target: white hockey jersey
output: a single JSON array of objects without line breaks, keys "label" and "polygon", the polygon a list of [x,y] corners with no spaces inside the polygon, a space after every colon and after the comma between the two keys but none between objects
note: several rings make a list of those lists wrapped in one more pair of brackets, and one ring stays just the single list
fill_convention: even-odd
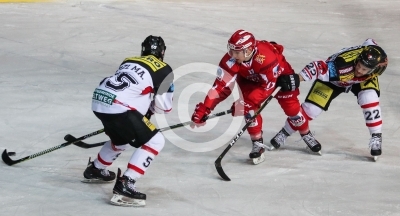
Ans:
[{"label": "white hockey jersey", "polygon": [[148,56],[126,58],[122,63],[114,75],[103,79],[93,93],[92,102],[92,110],[101,113],[115,114],[116,113],[122,113],[128,110],[136,110],[144,115],[149,109],[156,113],[169,113],[172,108],[172,103],[174,87],[173,82],[173,75],[171,67],[166,63],[156,58],[155,56],[150,55]]}]

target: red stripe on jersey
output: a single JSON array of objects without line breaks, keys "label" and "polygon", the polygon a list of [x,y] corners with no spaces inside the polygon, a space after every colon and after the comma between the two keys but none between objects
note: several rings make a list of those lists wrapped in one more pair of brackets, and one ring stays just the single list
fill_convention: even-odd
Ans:
[{"label": "red stripe on jersey", "polygon": [[142,145],[141,149],[142,147],[142,149],[147,151],[155,155],[158,155],[158,151],[148,146],[144,145]]},{"label": "red stripe on jersey", "polygon": [[119,104],[128,108],[131,110],[137,110],[134,108],[129,106],[128,104],[124,103],[121,102],[116,99],[115,98],[113,102],[117,104]]},{"label": "red stripe on jersey", "polygon": [[107,162],[103,160],[100,156],[100,155],[99,153],[97,158],[99,162],[106,166],[109,166],[113,163],[111,162]]},{"label": "red stripe on jersey", "polygon": [[161,110],[166,113],[171,111],[172,109],[173,108],[166,110],[164,110],[155,105],[153,106],[159,110]]},{"label": "red stripe on jersey", "polygon": [[369,108],[374,107],[379,105],[379,102],[375,102],[373,103],[365,104],[360,107],[362,108]]},{"label": "red stripe on jersey", "polygon": [[144,175],[145,172],[143,172],[145,171],[136,166],[130,163],[128,163],[128,167],[127,168],[135,171],[142,175]]},{"label": "red stripe on jersey", "polygon": [[382,120],[374,123],[366,123],[366,126],[369,127],[373,127],[378,126],[382,124]]},{"label": "red stripe on jersey", "polygon": [[150,93],[154,93],[154,91],[152,87],[151,86],[147,86],[143,91],[142,89],[141,95],[149,94]]}]

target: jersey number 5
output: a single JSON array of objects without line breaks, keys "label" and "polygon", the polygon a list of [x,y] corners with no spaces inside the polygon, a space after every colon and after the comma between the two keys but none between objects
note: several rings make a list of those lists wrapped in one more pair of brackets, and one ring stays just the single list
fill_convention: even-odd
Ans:
[{"label": "jersey number 5", "polygon": [[107,81],[105,85],[106,87],[111,89],[115,91],[122,91],[127,88],[132,84],[136,85],[138,84],[137,80],[128,73],[124,72],[122,72],[118,74],[115,79],[116,82],[115,83],[110,80],[111,79],[107,80]]}]

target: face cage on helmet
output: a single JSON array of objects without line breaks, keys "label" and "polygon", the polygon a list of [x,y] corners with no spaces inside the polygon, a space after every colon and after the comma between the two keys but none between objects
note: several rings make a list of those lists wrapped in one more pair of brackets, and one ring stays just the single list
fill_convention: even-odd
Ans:
[{"label": "face cage on helmet", "polygon": [[362,61],[358,60],[356,62],[356,66],[359,62],[360,64],[361,65],[365,67],[371,69],[364,75],[369,75],[373,73],[377,67],[378,66],[376,66],[372,68],[369,67],[362,63]]},{"label": "face cage on helmet", "polygon": [[360,56],[356,59],[355,64],[356,65],[359,63],[363,66],[370,69],[365,75],[368,75],[374,72],[378,65],[377,65],[373,67],[372,68],[363,63],[362,58],[361,60],[361,56]]},{"label": "face cage on helmet", "polygon": [[251,53],[247,56],[246,53],[247,49],[251,46],[244,48],[238,48],[238,47],[233,45],[233,44],[228,43],[227,46],[227,51],[230,57],[231,56],[232,58],[232,50],[237,51],[241,51],[239,50],[243,51],[243,53],[245,57],[246,58],[247,58],[253,55],[253,54],[255,50],[254,48]]}]

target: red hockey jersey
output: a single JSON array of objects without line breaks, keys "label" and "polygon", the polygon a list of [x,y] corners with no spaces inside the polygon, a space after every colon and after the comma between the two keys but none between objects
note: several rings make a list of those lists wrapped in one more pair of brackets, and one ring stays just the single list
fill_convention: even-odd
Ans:
[{"label": "red hockey jersey", "polygon": [[253,103],[259,105],[272,93],[276,86],[276,81],[279,75],[284,74],[293,74],[294,72],[289,63],[288,63],[283,55],[283,46],[273,42],[263,41],[257,41],[255,51],[252,57],[249,61],[241,63],[237,63],[235,59],[230,57],[227,52],[220,61],[217,73],[217,77],[204,102],[205,106],[213,110],[217,104],[227,98],[231,93],[236,81],[239,76],[250,81],[259,87],[252,94],[257,95],[252,97]]}]

